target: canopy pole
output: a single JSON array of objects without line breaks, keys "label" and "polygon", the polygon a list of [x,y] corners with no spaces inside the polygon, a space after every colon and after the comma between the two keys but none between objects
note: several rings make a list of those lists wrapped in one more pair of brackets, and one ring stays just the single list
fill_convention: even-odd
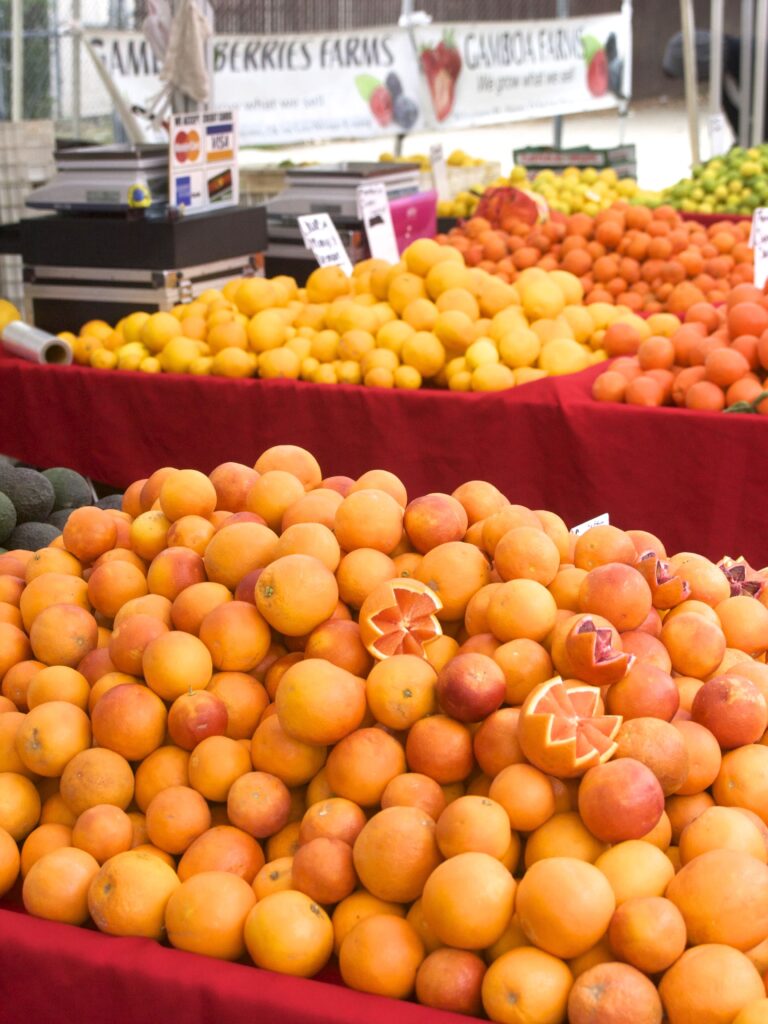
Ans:
[{"label": "canopy pole", "polygon": [[755,49],[754,83],[751,134],[751,146],[758,146],[763,140],[765,112],[766,70],[766,44],[768,40],[768,0],[757,0],[754,37],[757,42]]},{"label": "canopy pole", "polygon": [[750,132],[750,117],[752,93],[753,35],[753,0],[742,0],[741,9],[740,32],[741,36],[740,53],[740,85],[739,108],[739,145],[746,148],[749,144]]},{"label": "canopy pole", "polygon": [[23,75],[24,65],[23,14],[23,0],[11,0],[11,120],[17,122],[23,120],[24,96],[24,79]]},{"label": "canopy pole", "polygon": [[698,88],[695,49],[695,34],[693,0],[680,0],[681,20],[683,43],[684,80],[692,163],[697,165],[700,160],[697,92]]},{"label": "canopy pole", "polygon": [[715,115],[721,111],[722,101],[723,53],[723,36],[724,0],[711,0],[710,19],[709,93],[709,106],[710,114]]}]

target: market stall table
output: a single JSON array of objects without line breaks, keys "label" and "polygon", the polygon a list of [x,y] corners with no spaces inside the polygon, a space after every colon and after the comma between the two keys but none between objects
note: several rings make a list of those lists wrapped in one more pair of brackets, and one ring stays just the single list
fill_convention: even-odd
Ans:
[{"label": "market stall table", "polygon": [[[339,984],[293,978],[242,964],[229,963],[164,947],[149,939],[108,937],[96,931],[40,920],[17,911],[15,900],[0,901],[0,1024],[15,1024],[20,1021],[39,1021],[48,1024],[156,1024],[160,1021],[182,1021],[186,1024],[339,1024],[390,1024],[395,1016],[399,1024],[450,1024],[459,1017],[420,1006],[355,992]],[[321,975],[338,982],[338,970],[329,967]]]},{"label": "market stall table", "polygon": [[67,465],[97,480],[122,487],[166,464],[208,471],[229,459],[252,464],[263,449],[278,443],[299,444],[315,452],[325,474],[357,475],[375,466],[398,473],[412,497],[432,491],[449,491],[469,479],[487,479],[495,484],[514,502],[558,512],[570,527],[607,511],[617,527],[646,529],[659,535],[670,551],[694,550],[713,558],[743,555],[759,568],[768,564],[767,502],[768,422],[763,416],[638,407],[592,401],[589,390],[600,366],[574,375],[545,379],[502,392],[465,394],[432,389],[406,391],[347,385],[322,385],[290,380],[244,380],[39,365],[0,355],[0,451],[39,466]]}]

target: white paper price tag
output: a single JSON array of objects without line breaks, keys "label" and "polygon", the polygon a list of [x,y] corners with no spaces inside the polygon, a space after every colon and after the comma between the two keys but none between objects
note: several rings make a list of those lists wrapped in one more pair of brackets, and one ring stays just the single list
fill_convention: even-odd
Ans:
[{"label": "white paper price tag", "polygon": [[347,252],[342,243],[335,225],[327,213],[300,215],[297,219],[305,246],[312,252],[319,266],[339,266],[349,276],[352,272],[352,265]]},{"label": "white paper price tag", "polygon": [[575,536],[579,536],[586,532],[593,527],[601,525],[609,525],[609,513],[604,513],[571,528],[569,532]]},{"label": "white paper price tag", "polygon": [[762,289],[768,279],[768,207],[760,207],[754,210],[750,235],[750,243],[754,253],[754,285]]},{"label": "white paper price tag", "polygon": [[434,185],[439,199],[450,199],[450,193],[447,166],[441,144],[431,145],[429,153]]},{"label": "white paper price tag", "polygon": [[733,143],[733,134],[723,113],[718,112],[709,115],[707,120],[710,145],[710,153],[711,157],[716,157],[726,153],[731,147]]},{"label": "white paper price tag", "polygon": [[399,261],[399,250],[392,220],[387,191],[385,185],[381,182],[359,186],[357,191],[358,213],[364,223],[371,257],[384,260],[393,264]]}]

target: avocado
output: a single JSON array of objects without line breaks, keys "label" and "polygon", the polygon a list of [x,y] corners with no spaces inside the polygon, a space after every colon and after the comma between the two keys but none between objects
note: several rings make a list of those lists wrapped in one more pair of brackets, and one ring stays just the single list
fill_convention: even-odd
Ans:
[{"label": "avocado", "polygon": [[2,543],[12,534],[17,522],[17,517],[15,508],[10,498],[4,492],[0,491],[0,543]]},{"label": "avocado", "polygon": [[27,521],[19,524],[10,535],[8,542],[12,549],[21,549],[34,551],[47,546],[62,532],[56,527],[44,522],[33,522]]},{"label": "avocado", "polygon": [[123,495],[118,493],[104,496],[96,502],[96,506],[102,509],[109,509],[122,510]]},{"label": "avocado", "polygon": [[93,504],[93,492],[87,479],[75,471],[65,467],[55,467],[41,471],[42,475],[52,483],[55,495],[54,511],[67,508],[74,508]]},{"label": "avocado", "polygon": [[73,508],[63,508],[65,509],[54,510],[45,522],[51,525],[62,531],[69,517],[74,510]]},{"label": "avocado", "polygon": [[52,512],[54,506],[55,494],[52,483],[36,470],[15,468],[6,475],[0,466],[1,483],[0,487],[13,502],[17,515],[17,523],[32,522],[44,522]]}]

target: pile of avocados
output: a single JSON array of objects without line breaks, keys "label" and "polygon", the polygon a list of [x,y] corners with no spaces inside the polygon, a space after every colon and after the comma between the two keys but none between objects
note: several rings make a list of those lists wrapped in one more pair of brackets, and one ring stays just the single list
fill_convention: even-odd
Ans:
[{"label": "pile of avocados", "polygon": [[0,455],[0,552],[17,549],[36,550],[47,545],[60,534],[73,509],[86,505],[96,505],[102,508],[120,508],[122,496],[118,494],[109,494],[99,498],[90,481],[74,470],[64,467],[57,467],[39,470],[8,456]]}]

